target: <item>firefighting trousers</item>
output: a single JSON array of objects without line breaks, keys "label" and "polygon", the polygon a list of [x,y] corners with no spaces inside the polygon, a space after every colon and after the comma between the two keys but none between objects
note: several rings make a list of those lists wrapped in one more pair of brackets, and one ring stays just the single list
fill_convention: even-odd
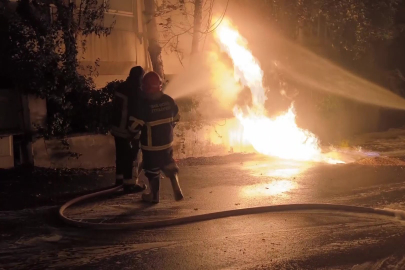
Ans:
[{"label": "firefighting trousers", "polygon": [[143,167],[145,174],[149,181],[158,181],[160,177],[161,170],[168,177],[170,177],[177,173],[178,173],[178,168],[173,158],[173,148],[169,148],[164,150],[158,151],[152,151],[142,150],[143,158]]},{"label": "firefighting trousers", "polygon": [[137,157],[139,150],[139,141],[138,139],[131,141],[128,139],[117,137],[113,137],[115,138],[116,158],[116,176],[125,179],[132,179],[132,175],[133,163]]}]

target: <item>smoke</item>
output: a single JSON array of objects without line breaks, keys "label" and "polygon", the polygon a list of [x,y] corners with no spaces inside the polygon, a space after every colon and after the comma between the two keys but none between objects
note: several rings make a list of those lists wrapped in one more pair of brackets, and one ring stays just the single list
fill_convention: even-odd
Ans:
[{"label": "smoke", "polygon": [[360,102],[395,109],[405,109],[405,100],[401,97],[386,89],[370,82],[349,72],[327,60],[323,59],[315,54],[298,46],[284,42],[290,59],[286,65],[279,61],[275,62],[276,67],[291,79],[307,87],[316,90],[324,91]]},{"label": "smoke", "polygon": [[175,99],[186,97],[204,90],[210,89],[212,85],[211,84],[211,67],[207,63],[206,55],[201,54],[194,57],[190,64],[185,68],[170,81],[165,90],[165,94],[166,93]]},{"label": "smoke", "polygon": [[271,69],[280,71],[287,79],[307,88],[326,92],[363,103],[389,108],[405,110],[405,99],[382,87],[350,72],[330,61],[325,59],[296,43],[289,41],[277,34],[277,32],[268,27],[263,26],[263,24],[245,21],[239,25],[236,19],[234,23],[241,26],[240,32],[249,42],[249,48],[252,49],[254,55],[259,61],[265,72]]},{"label": "smoke", "polygon": [[237,101],[238,95],[243,89],[234,77],[234,72],[232,64],[227,59],[223,59],[223,55],[218,51],[218,47],[214,47],[209,51],[196,55],[187,67],[170,81],[165,90],[166,93],[175,99],[187,97],[194,97],[198,99],[199,103],[199,112],[206,117],[224,116],[228,116],[232,115],[232,109]]},{"label": "smoke", "polygon": [[[247,24],[245,20],[240,33],[245,36],[254,55],[258,60],[265,73],[273,69],[281,72],[289,80],[293,81],[306,88],[327,92],[360,102],[388,108],[405,110],[405,99],[384,88],[353,74],[348,71],[308,50],[281,37],[270,29],[258,24],[251,23]],[[175,99],[203,93],[210,98],[204,98],[202,106],[212,114],[215,114],[214,109],[218,104],[221,109],[232,110],[242,89],[234,75],[233,66],[222,55],[219,48],[213,43],[207,51],[194,57],[190,64],[169,83],[165,91]]]}]

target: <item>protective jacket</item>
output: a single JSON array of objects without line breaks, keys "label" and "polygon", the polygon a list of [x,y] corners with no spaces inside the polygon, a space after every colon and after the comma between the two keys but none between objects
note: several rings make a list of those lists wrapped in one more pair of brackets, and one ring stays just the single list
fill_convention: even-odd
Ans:
[{"label": "protective jacket", "polygon": [[[134,134],[131,134],[128,130],[128,125],[129,109],[137,106],[138,100],[138,96],[140,85],[138,84],[131,84],[128,80],[119,85],[114,94],[113,102],[113,106],[111,128],[111,134],[116,137],[127,138],[125,139],[133,138]],[[135,136],[139,138],[139,131]]]},{"label": "protective jacket", "polygon": [[173,139],[173,129],[177,121],[179,121],[180,117],[178,113],[178,107],[174,100],[169,96],[163,93],[160,98],[155,100],[147,99],[142,100],[141,106],[137,106],[137,110],[134,111],[129,118],[129,124],[128,128],[131,133],[134,134],[141,130],[140,140],[142,149],[148,151],[158,151],[167,149],[172,147]]}]

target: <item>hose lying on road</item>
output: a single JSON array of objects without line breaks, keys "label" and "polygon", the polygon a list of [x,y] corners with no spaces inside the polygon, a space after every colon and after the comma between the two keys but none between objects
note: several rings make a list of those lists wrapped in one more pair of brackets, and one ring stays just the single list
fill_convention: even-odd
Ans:
[{"label": "hose lying on road", "polygon": [[374,214],[391,217],[397,217],[405,220],[405,212],[403,211],[380,209],[347,205],[327,204],[294,204],[276,205],[255,207],[222,211],[176,218],[153,221],[122,223],[93,223],[72,219],[64,215],[64,211],[69,207],[77,203],[88,199],[110,194],[122,189],[122,186],[118,186],[113,188],[78,197],[65,203],[59,210],[59,215],[64,222],[73,226],[97,229],[129,229],[133,230],[165,227],[170,226],[198,222],[235,216],[274,212],[291,211],[316,210],[341,211],[346,212],[370,214]]}]

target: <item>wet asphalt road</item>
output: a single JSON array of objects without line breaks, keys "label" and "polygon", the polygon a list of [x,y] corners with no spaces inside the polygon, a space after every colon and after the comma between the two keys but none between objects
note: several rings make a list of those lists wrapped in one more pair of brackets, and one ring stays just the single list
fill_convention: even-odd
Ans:
[{"label": "wet asphalt road", "polygon": [[[13,213],[1,211],[0,269],[43,269],[47,268],[70,269],[405,269],[405,224],[399,220],[370,215],[317,211],[274,213],[236,217],[153,230],[105,232],[72,228],[60,223],[52,209],[42,208],[34,210],[24,210]],[[237,155],[228,157],[199,160],[190,160],[181,166],[181,184],[187,199],[181,202],[173,202],[168,181],[163,180],[162,193],[162,202],[158,205],[150,207],[139,202],[140,195],[113,196],[104,201],[94,201],[69,210],[67,214],[74,218],[90,220],[94,222],[121,222],[151,220],[256,206],[293,203],[335,203],[384,208],[405,209],[405,169],[400,166],[366,166],[355,164],[337,165],[309,164],[271,159],[250,155]]]}]

